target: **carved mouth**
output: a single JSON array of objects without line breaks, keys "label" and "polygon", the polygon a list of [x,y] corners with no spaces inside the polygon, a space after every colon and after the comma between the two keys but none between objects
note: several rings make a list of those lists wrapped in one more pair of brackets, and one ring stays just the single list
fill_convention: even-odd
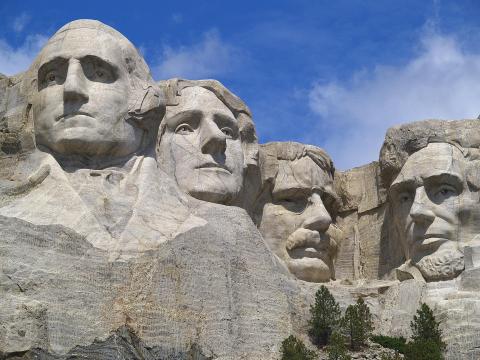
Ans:
[{"label": "carved mouth", "polygon": [[294,259],[313,258],[315,258],[323,260],[326,256],[327,255],[325,250],[320,250],[316,248],[312,247],[297,247],[293,249],[288,251],[290,257]]},{"label": "carved mouth", "polygon": [[92,115],[86,112],[78,111],[79,112],[74,112],[66,114],[63,114],[57,117],[56,117],[55,121],[59,121],[63,119],[65,120],[72,117],[76,116],[81,115],[92,117]]},{"label": "carved mouth", "polygon": [[231,172],[226,166],[218,163],[212,162],[207,162],[209,163],[205,163],[196,167],[196,169],[211,170],[216,171],[214,170],[219,170],[228,172],[230,174]]},{"label": "carved mouth", "polygon": [[422,236],[417,238],[415,244],[414,244],[417,249],[420,250],[434,249],[435,250],[439,247],[444,243],[450,241],[444,234],[426,234]]}]

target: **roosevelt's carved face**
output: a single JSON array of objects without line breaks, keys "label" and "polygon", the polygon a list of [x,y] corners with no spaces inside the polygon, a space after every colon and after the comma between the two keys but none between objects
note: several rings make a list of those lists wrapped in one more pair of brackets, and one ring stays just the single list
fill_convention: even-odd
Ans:
[{"label": "roosevelt's carved face", "polygon": [[131,89],[128,74],[121,49],[111,35],[99,30],[83,28],[69,30],[56,35],[49,42],[41,52],[38,73],[38,91],[33,100],[33,109],[36,139],[37,144],[63,155],[78,155],[106,157],[110,156],[114,157],[127,155],[138,150],[142,141],[143,131],[124,120],[127,111]]},{"label": "roosevelt's carved face", "polygon": [[201,200],[217,203],[227,204],[232,202],[238,195],[242,189],[245,166],[243,152],[238,123],[232,111],[210,91],[201,87],[187,87],[181,91],[178,106],[168,106],[164,120],[166,124],[165,131],[160,140],[158,160],[164,167],[176,180],[181,189],[192,196]]},{"label": "roosevelt's carved face", "polygon": [[327,232],[332,222],[331,214],[334,210],[336,203],[332,187],[332,178],[309,157],[306,156],[300,159],[292,161],[286,160],[279,160],[279,167],[272,193],[272,201],[265,204],[261,221],[260,230],[269,248],[281,259],[285,262],[289,270],[298,278],[305,281],[320,282],[327,281],[334,277],[333,262],[337,248],[337,244],[334,238]]},{"label": "roosevelt's carved face", "polygon": [[480,212],[478,191],[471,191],[466,179],[466,170],[467,162],[460,151],[454,146],[444,143],[433,143],[410,156],[399,174],[390,187],[390,193],[393,209],[393,219],[407,259],[411,259],[413,264],[417,266],[427,281],[443,280],[452,278],[459,274],[464,268],[463,255],[463,247],[471,241],[480,231]]}]

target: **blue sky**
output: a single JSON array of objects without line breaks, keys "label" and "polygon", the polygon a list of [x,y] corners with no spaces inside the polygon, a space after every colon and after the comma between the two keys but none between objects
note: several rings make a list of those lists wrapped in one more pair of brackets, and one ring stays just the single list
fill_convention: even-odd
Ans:
[{"label": "blue sky", "polygon": [[0,73],[11,74],[25,70],[45,41],[66,22],[80,18],[95,18],[119,30],[142,51],[156,79],[175,77],[218,79],[244,100],[253,111],[260,142],[293,140],[321,146],[328,151],[339,169],[346,169],[376,160],[387,128],[395,124],[429,118],[476,118],[480,112],[480,3],[476,1],[360,0],[312,1],[228,1],[206,0],[114,2],[102,1],[21,1],[1,0],[0,9]]}]

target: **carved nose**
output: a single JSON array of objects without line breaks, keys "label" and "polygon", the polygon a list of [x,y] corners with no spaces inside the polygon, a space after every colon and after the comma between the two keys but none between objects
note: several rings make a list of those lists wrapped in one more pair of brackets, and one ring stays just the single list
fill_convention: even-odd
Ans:
[{"label": "carved nose", "polygon": [[308,207],[305,214],[306,218],[302,224],[302,227],[322,233],[326,232],[332,222],[331,217],[324,205],[322,200],[319,194],[315,193],[310,198],[311,203]]},{"label": "carved nose", "polygon": [[432,205],[433,205],[431,201],[428,197],[423,186],[417,188],[412,206],[410,210],[410,216],[414,222],[419,223],[430,223],[434,221],[435,215],[432,210]]},{"label": "carved nose", "polygon": [[87,102],[89,99],[87,88],[87,80],[83,72],[83,69],[80,63],[77,59],[70,59],[68,66],[67,75],[64,84],[64,101],[72,101]]},{"label": "carved nose", "polygon": [[212,120],[205,119],[202,129],[201,133],[202,137],[201,149],[203,154],[213,154],[211,155],[220,154],[224,154],[226,149],[226,137],[225,135]]}]

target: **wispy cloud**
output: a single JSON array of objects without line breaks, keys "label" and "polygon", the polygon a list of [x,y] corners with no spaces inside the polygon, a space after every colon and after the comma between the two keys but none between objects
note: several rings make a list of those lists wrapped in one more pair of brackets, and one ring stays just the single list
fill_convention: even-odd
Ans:
[{"label": "wispy cloud", "polygon": [[172,14],[171,18],[173,22],[178,24],[183,22],[183,15],[180,13],[176,13]]},{"label": "wispy cloud", "polygon": [[[475,118],[480,114],[480,52],[463,49],[458,40],[453,36],[440,35],[434,32],[428,32],[423,34],[418,45],[420,50],[415,57],[402,66],[395,67],[378,65],[372,71],[359,71],[352,78],[345,82],[316,83],[309,94],[311,110],[322,118],[318,130],[328,132],[328,138],[322,145],[329,151],[338,167],[344,169],[365,164],[378,158],[379,151],[387,128],[395,124],[430,118],[448,119]],[[310,142],[315,139],[305,139]]]},{"label": "wispy cloud", "polygon": [[175,77],[180,77],[192,79],[196,79],[214,77],[218,77],[233,71],[239,63],[243,53],[238,48],[223,41],[220,36],[217,30],[210,30],[203,35],[202,39],[199,43],[188,46],[182,46],[178,48],[173,48],[169,46],[165,46],[161,59],[157,65],[152,66],[152,71],[156,79],[165,79]]},{"label": "wispy cloud", "polygon": [[26,25],[27,25],[31,18],[31,16],[26,13],[22,13],[13,20],[12,27],[15,32],[19,33],[23,31]]},{"label": "wispy cloud", "polygon": [[48,39],[47,36],[36,34],[27,36],[23,44],[16,48],[12,47],[6,40],[0,38],[0,73],[7,75],[12,75],[28,69],[33,60]]}]

